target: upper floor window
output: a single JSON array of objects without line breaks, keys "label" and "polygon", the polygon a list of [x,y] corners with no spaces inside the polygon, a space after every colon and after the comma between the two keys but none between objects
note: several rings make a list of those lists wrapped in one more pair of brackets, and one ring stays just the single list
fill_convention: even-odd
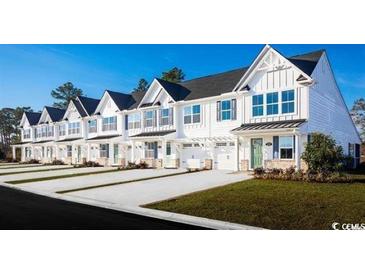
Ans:
[{"label": "upper floor window", "polygon": [[283,91],[282,94],[282,113],[293,113],[294,111],[294,94],[294,90],[289,90],[287,91]]},{"label": "upper floor window", "polygon": [[137,129],[141,127],[141,114],[139,113],[134,113],[127,116],[127,120],[128,128],[126,129]]},{"label": "upper floor window", "polygon": [[23,138],[25,139],[29,139],[31,136],[31,130],[29,129],[25,129],[23,133]]},{"label": "upper floor window", "polygon": [[42,126],[41,129],[41,137],[47,137],[47,126]]},{"label": "upper floor window", "polygon": [[171,108],[160,109],[160,122],[159,122],[161,126],[168,125],[172,125],[173,123],[173,109]]},{"label": "upper floor window", "polygon": [[217,121],[234,120],[236,120],[236,99],[233,99],[229,100],[217,101]]},{"label": "upper floor window", "polygon": [[70,135],[75,134],[79,134],[80,132],[80,122],[71,122],[73,123],[69,123],[68,130],[68,134]]},{"label": "upper floor window", "polygon": [[96,133],[97,131],[97,121],[95,118],[94,120],[90,120],[88,123],[88,132],[91,133]]},{"label": "upper floor window", "polygon": [[192,105],[184,108],[184,124],[199,123],[200,123],[201,119],[201,109],[200,105]]},{"label": "upper floor window", "polygon": [[53,137],[54,135],[54,126],[48,126],[47,129],[47,136],[49,137]]},{"label": "upper floor window", "polygon": [[155,124],[155,111],[151,110],[152,111],[148,111],[144,112],[144,121],[145,119],[144,123],[144,126],[147,127],[153,127]]},{"label": "upper floor window", "polygon": [[267,93],[266,95],[266,99],[267,111],[266,109],[267,115],[273,115],[278,114],[278,92],[274,92],[272,93]]},{"label": "upper floor window", "polygon": [[252,115],[253,117],[258,116],[262,116],[263,114],[263,95],[254,95],[252,98]]},{"label": "upper floor window", "polygon": [[66,124],[63,124],[59,125],[59,136],[65,136],[66,134]]},{"label": "upper floor window", "polygon": [[111,116],[113,117],[107,117],[103,118],[102,123],[102,130],[105,131],[117,130],[117,117],[115,116]]}]

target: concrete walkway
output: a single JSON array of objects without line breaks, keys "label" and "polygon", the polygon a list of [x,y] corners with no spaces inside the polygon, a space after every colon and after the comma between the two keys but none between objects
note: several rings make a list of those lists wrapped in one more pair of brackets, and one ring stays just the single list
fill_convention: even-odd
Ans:
[{"label": "concrete walkway", "polygon": [[[102,184],[119,182],[139,179],[159,176],[177,173],[182,173],[187,171],[183,169],[142,169],[140,170],[124,170],[120,171],[101,174],[89,175],[91,176],[86,175],[81,177],[77,177],[60,179],[45,181],[31,183],[21,184],[22,188],[29,190],[35,190],[45,192],[53,192],[68,190],[83,187],[102,185]],[[100,190],[108,188],[109,189],[111,187],[106,187],[102,188],[93,189],[97,192]]]},{"label": "concrete walkway", "polygon": [[17,163],[13,164],[9,165],[10,164],[4,165],[0,165],[0,170],[8,169],[13,168],[13,169],[24,168],[31,167],[44,166],[41,164],[18,164]]},{"label": "concrete walkway", "polygon": [[54,170],[62,168],[64,169],[72,166],[64,165],[55,165],[43,166],[44,165],[40,166],[19,168],[1,169],[0,170],[0,175],[16,172],[36,171],[41,170],[54,169]]},{"label": "concrete walkway", "polygon": [[[0,176],[0,182],[4,182],[16,180],[23,180],[28,179],[43,178],[55,176],[65,175],[76,174],[88,174],[91,172],[96,172],[106,170],[111,170],[116,168],[91,167],[87,167],[89,168],[74,168],[58,170],[46,171],[27,173],[18,174],[6,175]],[[38,184],[42,183],[44,182],[38,182],[40,183]],[[31,184],[33,183],[28,183]]]},{"label": "concrete walkway", "polygon": [[148,180],[113,186],[76,192],[65,194],[76,197],[108,202],[113,204],[133,206],[137,206],[159,201],[164,200],[198,191],[220,186],[252,178],[241,173],[233,173],[229,171],[213,170],[205,171],[163,178]]}]

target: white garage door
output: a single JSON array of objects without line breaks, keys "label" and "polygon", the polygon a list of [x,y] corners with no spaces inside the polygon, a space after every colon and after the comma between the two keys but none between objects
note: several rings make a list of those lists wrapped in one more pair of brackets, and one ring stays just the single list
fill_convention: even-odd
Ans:
[{"label": "white garage door", "polygon": [[234,143],[226,142],[228,143],[216,143],[215,154],[215,169],[226,170],[234,170],[235,166],[235,147]]},{"label": "white garage door", "polygon": [[190,162],[190,164],[203,166],[204,162],[207,157],[206,152],[197,145],[193,144],[184,144],[183,148],[181,152],[181,167],[183,168],[187,168]]}]

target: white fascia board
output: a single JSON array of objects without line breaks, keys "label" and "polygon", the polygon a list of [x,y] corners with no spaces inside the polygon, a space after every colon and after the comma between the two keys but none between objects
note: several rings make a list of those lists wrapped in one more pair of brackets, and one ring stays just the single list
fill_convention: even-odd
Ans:
[{"label": "white fascia board", "polygon": [[98,105],[95,110],[94,113],[100,112],[100,109],[106,99],[104,98],[107,96],[111,99],[112,99],[107,90],[105,90]]},{"label": "white fascia board", "polygon": [[140,107],[143,103],[145,99],[150,92],[152,92],[153,88],[153,86],[157,83],[162,89],[162,87],[158,82],[156,78],[155,77],[148,89],[143,97],[140,102],[138,106],[137,107],[137,108],[141,108]]},{"label": "white fascia board", "polygon": [[[20,127],[24,126],[25,120],[28,120],[26,116],[25,112],[24,112],[21,119],[19,126],[22,126]],[[28,122],[30,125],[29,121]]]}]

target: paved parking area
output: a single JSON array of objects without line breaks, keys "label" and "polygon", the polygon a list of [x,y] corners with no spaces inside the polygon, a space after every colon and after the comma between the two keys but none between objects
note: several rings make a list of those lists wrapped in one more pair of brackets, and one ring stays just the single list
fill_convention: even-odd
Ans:
[{"label": "paved parking area", "polygon": [[7,173],[20,172],[32,171],[32,172],[37,170],[58,169],[62,168],[64,169],[72,166],[62,165],[52,165],[46,166],[40,165],[42,166],[37,166],[23,167],[19,168],[19,167],[14,168],[0,169],[0,175],[7,174]]},{"label": "paved parking area", "polygon": [[[232,173],[231,171],[213,170],[209,171],[205,171],[193,173],[188,173],[180,175],[163,178],[154,179],[113,186],[75,192],[66,194],[74,197],[85,198],[101,202],[105,202],[114,204],[132,206],[137,206],[150,203],[168,199],[190,193],[224,185],[252,178],[250,176],[239,173]],[[155,172],[158,170],[151,170]]]},{"label": "paved parking area", "polygon": [[21,180],[37,178],[44,178],[54,176],[66,175],[77,174],[83,174],[83,173],[87,174],[91,172],[96,172],[106,170],[111,170],[116,168],[91,167],[87,167],[89,168],[74,168],[58,170],[36,172],[28,173],[16,174],[6,175],[0,176],[0,182],[4,182],[16,180]]},{"label": "paved parking area", "polygon": [[[48,192],[55,193],[53,192],[68,190],[83,187],[100,185],[108,183],[112,183],[126,181],[165,175],[177,173],[182,173],[187,171],[184,169],[136,169],[134,170],[125,170],[101,174],[87,175],[79,177],[67,178],[36,182],[32,183],[20,184],[21,187],[27,190],[34,190],[44,192]],[[94,191],[99,191],[105,188],[98,188]]]}]

